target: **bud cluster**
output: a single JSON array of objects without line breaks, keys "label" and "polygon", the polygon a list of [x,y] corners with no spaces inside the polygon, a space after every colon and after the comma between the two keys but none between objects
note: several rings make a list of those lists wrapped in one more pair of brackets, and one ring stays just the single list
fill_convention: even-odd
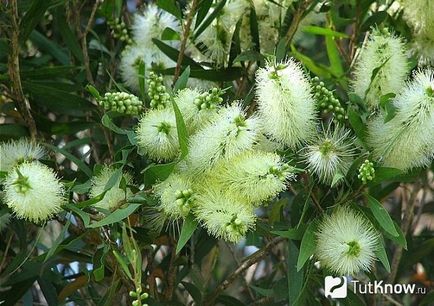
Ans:
[{"label": "bud cluster", "polygon": [[196,105],[199,110],[206,109],[212,109],[216,108],[219,104],[223,102],[223,98],[221,97],[224,91],[218,88],[214,88],[207,92],[200,94],[200,96],[195,99],[194,104]]},{"label": "bud cluster", "polygon": [[147,82],[148,88],[148,94],[150,98],[150,104],[151,108],[155,108],[156,109],[160,108],[164,108],[168,106],[170,100],[170,96],[165,87],[163,81],[163,76],[157,74],[151,71],[148,78]]},{"label": "bud cluster", "polygon": [[133,115],[137,115],[143,107],[143,102],[139,100],[139,98],[134,95],[123,92],[116,92],[112,93],[108,92],[104,96],[99,102],[102,107],[107,111],[114,111],[125,114]]},{"label": "bud cluster", "polygon": [[343,107],[341,105],[339,101],[333,94],[333,92],[326,88],[324,82],[320,81],[319,77],[314,77],[312,80],[313,85],[314,97],[317,102],[317,106],[320,111],[324,114],[333,113],[338,121],[342,122],[348,118]]},{"label": "bud cluster", "polygon": [[182,213],[186,215],[189,213],[193,203],[193,190],[191,189],[188,189],[184,190],[176,190],[175,194],[176,198],[176,203],[179,207]]},{"label": "bud cluster", "polygon": [[117,21],[119,20],[111,19],[113,20],[108,20],[107,23],[111,29],[111,33],[113,37],[130,45],[134,42],[133,41],[130,37],[126,26],[123,20],[121,21]]},{"label": "bud cluster", "polygon": [[142,288],[138,288],[134,291],[130,291],[129,293],[130,297],[134,298],[136,299],[132,302],[132,306],[137,306],[141,305],[144,306],[148,306],[148,304],[142,302],[145,300],[149,297],[149,294],[145,292],[143,294],[142,292]]},{"label": "bud cluster", "polygon": [[365,160],[361,166],[360,165],[358,177],[365,185],[367,182],[368,181],[372,181],[375,176],[375,171],[373,163],[368,160]]}]

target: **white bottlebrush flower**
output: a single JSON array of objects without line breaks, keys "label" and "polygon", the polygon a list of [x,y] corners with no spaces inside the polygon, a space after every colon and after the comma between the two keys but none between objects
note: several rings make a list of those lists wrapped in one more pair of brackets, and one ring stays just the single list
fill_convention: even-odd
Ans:
[{"label": "white bottlebrush flower", "polygon": [[258,119],[254,117],[247,118],[240,105],[236,104],[221,109],[216,119],[212,123],[200,130],[190,138],[189,151],[187,158],[187,165],[192,173],[199,173],[207,170],[214,165],[220,158],[229,158],[245,150],[251,149],[257,138],[259,127]]},{"label": "white bottlebrush flower", "polygon": [[257,88],[258,108],[263,127],[263,131],[278,141],[292,148],[296,147],[312,136],[315,126],[315,103],[312,97],[310,85],[300,65],[293,60],[290,60],[285,62],[276,64],[268,63],[266,67],[258,69],[256,83]]},{"label": "white bottlebrush flower", "polygon": [[338,126],[332,130],[330,124],[327,129],[323,129],[307,147],[303,149],[303,154],[308,167],[309,171],[317,175],[321,182],[327,184],[331,184],[336,174],[345,175],[351,165],[355,151],[354,138],[350,136],[350,131],[342,127]]},{"label": "white bottlebrush flower", "polygon": [[434,2],[429,0],[402,0],[402,6],[404,10],[404,18],[412,29],[414,40],[412,44],[412,51],[418,55],[420,64],[424,65],[427,64],[434,64],[434,30],[433,32],[434,24]]},{"label": "white bottlebrush flower", "polygon": [[242,238],[243,238],[248,230],[254,227],[256,218],[252,207],[246,203],[240,202],[239,200],[228,197],[220,190],[215,190],[212,188],[208,188],[207,190],[197,196],[197,208],[194,210],[197,217],[207,230],[209,234],[227,241],[236,243]]},{"label": "white bottlebrush flower", "polygon": [[[112,210],[117,208],[123,204],[128,196],[132,194],[128,187],[127,187],[126,191],[119,187],[122,177],[124,178],[127,185],[132,183],[132,177],[127,173],[123,173],[116,181],[114,185],[106,192],[102,200],[96,203],[94,206],[106,209],[107,210]],[[100,195],[104,192],[106,186],[110,179],[115,173],[116,169],[108,166],[104,166],[101,170],[101,172],[92,178],[90,193],[90,197],[96,197]]]},{"label": "white bottlebrush flower", "polygon": [[223,102],[223,98],[220,97],[221,93],[221,90],[217,88],[213,88],[210,92],[200,92],[199,90],[187,88],[178,92],[174,99],[178,106],[182,114],[186,124],[190,131],[192,132],[215,120],[221,103]]},{"label": "white bottlebrush flower", "polygon": [[64,188],[52,170],[43,164],[38,162],[25,162],[10,171],[4,182],[4,201],[9,208],[11,208],[15,215],[20,218],[26,219],[33,222],[38,222],[45,221],[57,212],[61,210],[61,206],[65,201],[63,194]]},{"label": "white bottlebrush flower", "polygon": [[175,220],[186,217],[194,206],[195,202],[195,196],[190,179],[183,175],[175,173],[172,173],[166,180],[154,186],[155,193],[160,201],[160,207],[164,214],[170,218]]},{"label": "white bottlebrush flower", "polygon": [[[221,10],[218,15],[213,21],[198,37],[196,42],[204,44],[207,49],[205,53],[209,58],[219,66],[225,65],[228,59],[229,52],[233,34],[235,30],[237,22],[246,12],[249,6],[249,2],[246,0],[229,0]],[[208,16],[213,13],[214,8],[209,10]]]},{"label": "white bottlebrush flower", "polygon": [[138,45],[144,46],[150,50],[153,48],[154,50],[158,50],[158,47],[153,44],[152,39],[161,39],[161,36],[166,28],[171,29],[176,32],[180,32],[181,28],[179,22],[176,17],[169,13],[163,10],[158,8],[156,4],[149,4],[144,11],[143,15],[139,13],[135,14],[133,20],[132,29],[133,39],[136,43]]},{"label": "white bottlebrush flower", "polygon": [[22,138],[18,140],[12,140],[8,142],[0,143],[0,171],[8,172],[10,170],[16,165],[26,161],[31,161],[38,160],[44,157],[46,151],[39,145],[26,138]]},{"label": "white bottlebrush flower", "polygon": [[157,67],[161,69],[169,68],[175,64],[173,61],[160,51],[151,50],[147,49],[145,45],[131,45],[133,46],[128,46],[123,50],[121,54],[120,69],[122,79],[128,87],[135,91],[135,92],[139,92],[139,63],[143,61],[145,68],[145,78],[149,77],[149,72],[152,71],[153,67]]},{"label": "white bottlebrush flower", "polygon": [[377,116],[368,126],[368,142],[373,149],[373,154],[384,166],[396,168],[406,171],[415,167],[426,166],[430,164],[434,157],[434,72],[430,69],[416,72],[413,80],[407,84],[398,96],[394,99],[393,104],[396,109],[394,117],[389,121],[385,123],[383,116]]},{"label": "white bottlebrush flower", "polygon": [[143,49],[136,45],[131,45],[133,46],[128,46],[123,50],[121,54],[120,69],[122,79],[128,87],[132,89],[137,92],[139,91],[139,66],[140,62],[145,62],[145,57]]},{"label": "white bottlebrush flower", "polygon": [[143,150],[151,159],[161,161],[171,160],[177,156],[179,152],[179,145],[175,115],[173,109],[167,107],[166,109],[150,110],[141,118],[136,131],[137,135],[137,141],[139,148]]},{"label": "white bottlebrush flower", "polygon": [[[355,93],[364,100],[369,108],[373,109],[378,108],[381,96],[391,93],[397,94],[403,86],[409,70],[404,42],[398,37],[387,32],[387,30],[375,30],[370,34],[368,42],[362,48],[359,56],[356,62],[354,73],[354,79],[352,83],[352,87]],[[375,69],[379,68],[375,77],[371,83],[371,78]]]},{"label": "white bottlebrush flower", "polygon": [[275,196],[280,192],[286,189],[287,182],[294,178],[294,168],[283,162],[280,156],[276,154],[258,151],[246,151],[226,161],[225,160],[217,164],[211,175],[220,188],[235,196],[239,196],[254,204],[259,204]]},{"label": "white bottlebrush flower", "polygon": [[337,207],[331,216],[325,216],[318,228],[316,235],[317,238],[316,255],[322,265],[338,275],[354,275],[361,271],[369,271],[376,257],[375,251],[379,243],[379,235],[369,220],[359,213],[354,211],[348,207]]},{"label": "white bottlebrush flower", "polygon": [[[257,19],[260,48],[262,54],[273,54],[279,39],[279,32],[282,25],[283,25],[284,19],[288,9],[295,0],[278,0],[274,1],[264,0],[254,0],[251,2],[254,7]],[[242,22],[240,32],[240,36],[241,46],[243,50],[248,50],[253,48],[253,40],[251,35],[250,22],[251,15],[250,10],[247,10]]]},{"label": "white bottlebrush flower", "polygon": [[225,29],[225,28],[218,23],[218,19],[215,19],[197,38],[197,43],[205,45],[206,47],[205,55],[218,66],[224,66],[227,61],[231,39],[230,40],[231,35]]}]

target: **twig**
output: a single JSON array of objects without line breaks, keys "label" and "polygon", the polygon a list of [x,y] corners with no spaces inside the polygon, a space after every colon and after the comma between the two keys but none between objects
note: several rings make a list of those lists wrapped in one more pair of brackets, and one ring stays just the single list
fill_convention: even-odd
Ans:
[{"label": "twig", "polygon": [[305,10],[308,6],[310,4],[311,0],[304,0],[299,6],[296,11],[294,15],[290,26],[287,32],[286,37],[286,46],[289,46],[298,28],[303,16]]},{"label": "twig", "polygon": [[[414,208],[417,198],[417,196],[420,190],[420,184],[416,183],[412,192],[409,200],[407,203],[404,213],[403,219],[401,225],[401,229],[405,237],[410,228],[413,218],[414,212]],[[402,246],[397,246],[394,253],[391,266],[391,272],[388,278],[388,283],[394,283],[398,270],[400,261],[402,256],[403,248]]]},{"label": "twig", "polygon": [[4,252],[3,253],[3,258],[0,264],[0,272],[1,272],[6,261],[9,249],[12,241],[13,235],[12,233],[11,233],[7,242],[7,244]]},{"label": "twig", "polygon": [[35,141],[37,134],[36,124],[30,110],[30,104],[24,94],[22,87],[20,75],[19,52],[20,48],[19,43],[19,20],[17,0],[11,0],[10,18],[11,25],[10,30],[10,50],[8,58],[8,71],[11,82],[11,88],[14,99],[16,102],[21,115],[29,130],[31,138]]},{"label": "twig", "polygon": [[266,246],[254,253],[252,255],[242,262],[240,266],[234,271],[221,283],[215,289],[211,294],[209,294],[205,300],[206,301],[204,305],[214,305],[215,300],[221,292],[228,288],[230,284],[234,282],[239,276],[242,273],[249,268],[249,267],[263,259],[274,246],[275,246],[286,239],[282,237],[278,237],[270,241]]},{"label": "twig", "polygon": [[97,0],[96,0],[94,4],[87,24],[85,30],[81,33],[81,37],[82,51],[84,64],[86,72],[87,81],[91,83],[92,84],[94,84],[94,80],[90,68],[90,62],[88,53],[87,42],[87,36],[90,31],[94,21],[96,12],[101,1]]},{"label": "twig", "polygon": [[171,255],[169,267],[167,274],[167,280],[166,278],[167,285],[166,289],[163,294],[165,299],[169,302],[172,298],[174,290],[174,285],[176,277],[176,267],[175,262],[177,257],[175,248],[172,248],[171,253]]},{"label": "twig", "polygon": [[192,0],[192,2],[190,10],[187,16],[186,23],[184,28],[183,31],[181,44],[174,75],[173,84],[175,84],[175,83],[179,77],[182,63],[187,43],[194,15],[195,15],[196,10],[198,2],[198,0]]},{"label": "twig", "polygon": [[[235,261],[238,266],[241,264],[236,254],[234,249],[227,243],[225,243]],[[252,290],[248,284],[246,279],[247,278],[243,277],[243,281],[247,289],[249,295],[252,300],[256,299],[255,298],[254,294]],[[246,274],[244,273],[243,273],[244,275]]]}]

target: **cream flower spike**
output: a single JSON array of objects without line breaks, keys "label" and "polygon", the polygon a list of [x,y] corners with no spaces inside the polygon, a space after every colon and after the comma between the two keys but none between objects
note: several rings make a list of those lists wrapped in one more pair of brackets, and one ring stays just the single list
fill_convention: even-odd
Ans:
[{"label": "cream flower spike", "polygon": [[66,202],[63,196],[64,188],[55,174],[54,171],[43,164],[38,162],[25,162],[10,171],[4,182],[4,200],[7,206],[11,208],[14,213],[17,217],[37,223],[45,221],[61,210],[61,205]]},{"label": "cream flower spike", "polygon": [[350,136],[350,131],[340,126],[333,127],[333,130],[330,125],[325,129],[323,126],[323,131],[318,134],[315,139],[306,146],[302,151],[309,170],[317,176],[322,183],[328,184],[332,184],[334,176],[339,173],[345,175],[352,163],[356,148],[354,144],[355,138]]},{"label": "cream flower spike", "polygon": [[16,165],[26,161],[34,161],[43,158],[45,154],[45,150],[39,145],[26,138],[22,138],[18,140],[12,140],[8,142],[0,143],[0,171],[8,172]]},{"label": "cream flower spike", "polygon": [[[126,192],[122,189],[119,186],[122,177],[120,177],[115,183],[105,194],[102,200],[97,203],[93,206],[103,208],[107,210],[112,210],[117,208],[125,202],[126,198],[132,194],[129,188],[126,189]],[[108,166],[104,166],[99,174],[92,178],[90,194],[91,197],[95,197],[103,193],[106,185],[110,179],[115,173],[116,169]],[[132,183],[132,177],[127,173],[123,173],[123,177],[125,180],[127,185]]]},{"label": "cream flower spike", "polygon": [[224,160],[217,164],[215,168],[210,175],[213,177],[216,183],[222,190],[226,190],[229,194],[244,198],[257,205],[263,204],[262,202],[275,196],[280,192],[286,189],[288,180],[294,179],[294,168],[283,162],[280,156],[274,153],[270,153],[258,151],[246,151],[234,157],[227,161]]},{"label": "cream flower spike", "polygon": [[[373,30],[367,42],[362,48],[359,56],[357,59],[354,71],[354,79],[352,83],[352,87],[355,93],[364,100],[370,109],[375,109],[379,107],[380,97],[387,94],[392,93],[397,94],[403,86],[409,70],[405,46],[402,39],[384,30]],[[371,78],[375,69],[379,68],[375,77],[371,83]]]},{"label": "cream flower spike", "polygon": [[429,165],[434,157],[434,71],[431,69],[426,69],[415,73],[412,81],[407,84],[399,95],[394,99],[393,104],[396,109],[394,118],[387,122],[384,122],[384,116],[377,116],[368,126],[368,143],[373,149],[373,154],[384,166],[396,168],[406,171],[416,167],[424,167]]},{"label": "cream flower spike", "polygon": [[331,216],[325,216],[318,228],[316,235],[317,239],[316,256],[319,260],[321,265],[329,269],[338,275],[354,275],[361,271],[370,271],[372,265],[376,257],[375,252],[379,242],[379,235],[371,223],[361,214],[352,210],[348,207],[337,207]]},{"label": "cream flower spike", "polygon": [[207,188],[204,192],[199,194],[197,198],[197,208],[195,209],[195,213],[200,222],[204,225],[210,235],[234,243],[238,242],[244,237],[248,230],[254,227],[256,217],[251,206],[245,203],[227,196],[219,189]]},{"label": "cream flower spike", "polygon": [[268,63],[266,67],[258,69],[256,81],[259,114],[262,124],[264,132],[280,142],[291,148],[295,148],[308,139],[314,134],[316,114],[315,113],[315,103],[312,97],[310,84],[305,75],[300,65],[291,59],[285,62],[279,63]]},{"label": "cream flower spike", "polygon": [[163,212],[166,215],[170,218],[175,220],[184,218],[188,215],[195,204],[195,195],[192,183],[189,178],[181,174],[172,173],[166,180],[154,186],[155,193],[160,201],[160,208]]},{"label": "cream flower spike", "polygon": [[190,138],[189,151],[187,158],[187,164],[191,173],[195,174],[204,172],[209,169],[222,158],[229,158],[245,150],[251,149],[257,138],[259,131],[259,123],[256,117],[247,118],[246,115],[239,104],[235,104],[221,109],[217,117],[212,123],[200,130]]},{"label": "cream flower spike", "polygon": [[141,118],[136,131],[137,135],[137,141],[139,148],[143,150],[149,157],[151,159],[159,161],[165,161],[173,159],[179,154],[179,146],[175,115],[172,108],[165,108],[167,109],[150,110]]}]

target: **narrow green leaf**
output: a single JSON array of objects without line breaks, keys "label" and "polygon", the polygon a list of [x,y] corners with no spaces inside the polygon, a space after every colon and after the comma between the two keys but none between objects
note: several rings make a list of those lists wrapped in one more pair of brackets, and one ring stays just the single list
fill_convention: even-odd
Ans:
[{"label": "narrow green leaf", "polygon": [[304,231],[305,233],[306,227],[307,226],[303,226],[303,225],[298,228],[289,228],[288,230],[284,231],[271,231],[270,233],[274,234],[275,235],[287,238],[291,240],[302,240],[303,236]]},{"label": "narrow green leaf", "polygon": [[144,171],[145,181],[146,183],[151,185],[158,181],[164,181],[173,171],[176,164],[175,162],[171,162],[173,163],[163,164],[152,164],[147,167]]},{"label": "narrow green leaf", "polygon": [[260,50],[260,46],[259,29],[255,7],[254,5],[251,5],[250,10],[250,17],[249,19],[250,23],[249,23],[252,39],[254,46],[254,50],[258,52],[259,54]]},{"label": "narrow green leaf", "polygon": [[55,17],[54,19],[56,27],[59,31],[62,38],[68,48],[77,60],[81,63],[83,63],[83,55],[82,50],[78,42],[78,38],[75,34],[71,29],[69,24],[67,23],[67,19],[65,16],[65,11],[64,7],[58,7],[55,11]]},{"label": "narrow green leaf", "polygon": [[112,224],[120,221],[126,218],[130,215],[140,206],[142,205],[139,204],[129,204],[127,207],[119,209],[116,210],[101,220],[97,222],[93,223],[88,226],[90,228],[96,228]]},{"label": "narrow green leaf", "polygon": [[208,15],[200,25],[197,29],[195,29],[193,37],[194,40],[206,29],[219,14],[220,12],[223,8],[226,3],[226,0],[223,0],[217,4],[211,14]]},{"label": "narrow green leaf", "polygon": [[275,52],[276,61],[279,62],[284,60],[286,56],[287,50],[286,40],[285,38],[281,38],[276,47]]},{"label": "narrow green leaf", "polygon": [[341,32],[334,31],[328,28],[320,27],[321,26],[308,25],[310,26],[305,26],[301,28],[302,31],[306,33],[309,33],[317,35],[321,35],[331,37],[343,38],[347,38],[350,36],[346,34]]},{"label": "narrow green leaf", "polygon": [[256,51],[252,50],[248,50],[248,51],[243,52],[236,57],[233,61],[235,63],[245,61],[251,61],[260,62],[261,64],[261,65],[265,63],[265,58],[263,55]]},{"label": "narrow green leaf", "polygon": [[156,5],[157,3],[157,6],[171,14],[178,18],[180,21],[182,18],[182,12],[180,8],[176,5],[176,1],[174,0],[157,0]]},{"label": "narrow green leaf", "polygon": [[296,246],[292,241],[289,241],[288,246],[288,270],[287,274],[288,290],[288,299],[289,305],[299,305],[298,301],[300,296],[302,292],[304,276],[303,269],[301,272],[298,266],[299,266],[298,261],[296,264],[296,258],[300,259],[302,249],[299,251]]},{"label": "narrow green leaf", "polygon": [[79,216],[82,220],[83,221],[83,225],[86,227],[89,225],[90,221],[90,217],[87,213],[83,211],[79,208],[73,204],[64,204],[63,206],[64,208],[73,212]]},{"label": "narrow green leaf", "polygon": [[45,262],[51,257],[55,254],[58,248],[61,243],[66,237],[67,232],[69,227],[71,223],[69,219],[63,227],[62,230],[59,235],[54,242],[47,253],[45,257],[44,262]]},{"label": "narrow green leaf", "polygon": [[385,181],[394,181],[399,179],[399,176],[403,174],[403,172],[399,169],[388,167],[377,167],[379,168],[375,168],[375,176],[373,180],[370,184],[370,185],[374,185],[379,184]]},{"label": "narrow green leaf", "polygon": [[377,257],[381,262],[388,273],[390,273],[390,266],[386,251],[384,245],[382,241],[377,247],[377,248],[375,251],[375,253]]},{"label": "narrow green leaf", "polygon": [[297,262],[297,271],[300,271],[306,262],[309,258],[309,257],[313,255],[316,247],[316,241],[315,233],[317,228],[317,224],[316,222],[312,222],[307,228],[303,236],[303,238],[301,242],[300,251]]},{"label": "narrow green leaf", "polygon": [[53,7],[62,4],[63,0],[52,1],[42,0],[33,0],[28,10],[24,14],[23,18],[20,22],[20,38],[19,36],[21,42],[25,42],[32,31],[36,26],[40,22],[44,16],[46,11],[49,7]]},{"label": "narrow green leaf", "polygon": [[[176,63],[179,55],[179,50],[168,45],[160,40],[154,38],[152,40],[157,47],[166,55]],[[194,68],[201,69],[202,69],[201,65],[196,62],[191,58],[185,55],[183,57],[183,64],[188,65],[189,65]]]},{"label": "narrow green leaf", "polygon": [[326,36],[325,40],[326,42],[326,47],[329,60],[330,64],[330,70],[334,76],[339,78],[339,77],[343,76],[344,72],[344,71],[340,55],[334,38],[330,36]]},{"label": "narrow green leaf", "polygon": [[318,65],[309,57],[297,51],[293,44],[292,46],[291,44],[291,51],[294,57],[304,64],[304,66],[312,72],[317,75],[321,77],[326,79],[330,78],[330,74],[327,70],[322,67]]},{"label": "narrow green leaf", "polygon": [[194,284],[186,282],[183,281],[182,284],[184,287],[188,292],[193,299],[195,303],[195,305],[199,306],[202,305],[202,294],[200,290]]},{"label": "narrow green leaf", "polygon": [[211,8],[213,1],[214,0],[202,0],[200,3],[196,16],[195,27],[196,30],[208,14],[210,8]]},{"label": "narrow green leaf", "polygon": [[131,271],[129,270],[128,265],[126,261],[122,255],[115,250],[113,250],[113,253],[116,259],[120,265],[125,274],[129,277],[130,280],[133,280],[133,278],[131,274]]},{"label": "narrow green leaf", "polygon": [[174,100],[172,100],[172,103],[175,114],[176,120],[178,138],[181,151],[181,159],[185,158],[186,155],[187,157],[188,151],[188,135],[185,123],[182,114]]},{"label": "narrow green leaf", "polygon": [[65,150],[61,148],[59,148],[50,144],[45,144],[43,145],[54,151],[63,155],[68,159],[75,163],[79,169],[85,173],[88,177],[92,177],[92,170],[82,161],[70,153]]},{"label": "narrow green leaf", "polygon": [[[119,169],[116,169],[107,182],[104,188],[104,192],[108,191],[109,190],[113,187],[121,180],[122,174],[122,168],[117,168]],[[118,187],[117,185],[116,187]]]},{"label": "narrow green leaf", "polygon": [[395,228],[393,221],[390,216],[389,214],[380,202],[371,196],[367,194],[368,201],[368,205],[371,211],[381,227],[387,232],[393,236],[398,237],[399,235]]},{"label": "narrow green leaf", "polygon": [[187,66],[185,70],[182,73],[176,82],[174,86],[174,92],[181,90],[187,87],[187,83],[190,76],[190,66]]},{"label": "narrow green leaf", "polygon": [[161,40],[165,41],[168,40],[180,40],[181,38],[180,34],[172,29],[167,27],[167,28],[164,29],[162,34],[161,35]]},{"label": "narrow green leaf", "polygon": [[69,57],[60,47],[60,46],[55,43],[54,40],[51,40],[46,37],[39,32],[35,30],[33,30],[30,35],[29,37],[33,42],[39,49],[48,53],[51,55],[62,64],[67,66],[70,62]]},{"label": "narrow green leaf", "polygon": [[185,245],[191,237],[196,229],[198,225],[198,223],[192,214],[189,214],[185,219],[183,224],[182,227],[180,236],[177,245],[176,250],[176,254],[180,253],[179,252]]},{"label": "narrow green leaf", "polygon": [[349,121],[357,137],[358,138],[363,142],[365,142],[366,137],[367,133],[367,129],[365,125],[362,121],[358,113],[351,108],[348,108],[347,112]]},{"label": "narrow green leaf", "polygon": [[111,112],[109,112],[104,114],[101,121],[103,125],[112,131],[118,134],[123,135],[127,135],[128,131],[124,129],[120,128],[113,123],[111,116],[113,113]]},{"label": "narrow green leaf", "polygon": [[377,12],[376,12],[367,19],[362,25],[360,31],[362,32],[366,32],[374,25],[378,25],[380,24],[387,18],[388,14],[386,11],[379,11]]},{"label": "narrow green leaf", "polygon": [[85,88],[94,98],[98,100],[102,99],[102,98],[99,92],[95,87],[90,84],[87,84]]}]

